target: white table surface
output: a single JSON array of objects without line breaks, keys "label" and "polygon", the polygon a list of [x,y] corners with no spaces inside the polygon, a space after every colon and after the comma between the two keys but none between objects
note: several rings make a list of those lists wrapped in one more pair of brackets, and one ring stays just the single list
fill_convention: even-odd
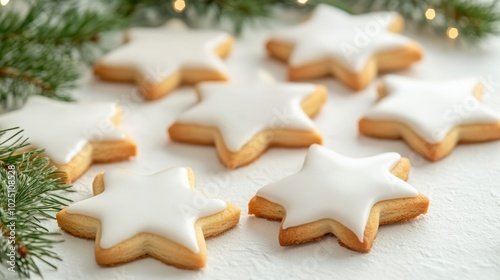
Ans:
[{"label": "white table surface", "polygon": [[[65,241],[54,248],[65,261],[58,263],[58,270],[44,269],[45,279],[317,279],[500,279],[500,141],[482,144],[461,145],[448,157],[436,163],[429,162],[412,152],[403,141],[379,140],[358,136],[357,121],[374,102],[376,97],[374,84],[361,92],[353,93],[334,79],[328,78],[312,81],[326,85],[329,90],[328,101],[314,120],[325,137],[325,146],[348,156],[368,156],[384,152],[395,151],[411,159],[413,167],[409,181],[416,189],[429,197],[431,202],[428,214],[410,222],[381,227],[370,254],[364,254],[351,251],[338,245],[336,238],[330,236],[320,241],[292,247],[280,247],[278,241],[279,223],[247,216],[247,203],[260,187],[298,171],[301,166],[307,149],[272,148],[253,164],[231,171],[222,166],[213,147],[198,146],[170,142],[165,130],[182,111],[195,103],[195,95],[192,87],[182,87],[169,96],[153,102],[144,102],[138,99],[134,85],[106,83],[88,76],[74,95],[80,102],[109,101],[121,103],[125,110],[122,126],[138,144],[138,157],[128,162],[95,165],[73,185],[76,193],[71,196],[76,201],[91,197],[91,183],[96,174],[111,168],[120,167],[142,173],[152,173],[168,167],[189,166],[195,170],[198,189],[236,204],[242,211],[240,225],[220,236],[207,240],[208,256],[207,267],[200,271],[179,270],[149,257],[113,268],[99,267],[94,259],[94,241],[84,240],[64,233],[62,237]],[[449,43],[434,37],[411,32],[410,36],[421,42],[425,49],[425,59],[400,75],[433,79],[479,76],[491,80],[493,90],[484,103],[500,111],[500,40],[493,39],[480,48],[458,48]],[[258,71],[267,70],[277,81],[285,81],[286,65],[267,58],[262,46],[268,30],[256,28],[238,40],[227,62],[233,80],[256,79]],[[54,220],[47,225],[52,229],[59,230]]]}]

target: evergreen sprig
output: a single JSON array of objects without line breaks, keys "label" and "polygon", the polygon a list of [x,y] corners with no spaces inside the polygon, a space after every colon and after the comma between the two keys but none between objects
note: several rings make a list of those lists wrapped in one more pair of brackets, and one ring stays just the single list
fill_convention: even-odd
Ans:
[{"label": "evergreen sprig", "polygon": [[172,18],[180,18],[190,25],[193,20],[202,19],[206,19],[211,20],[215,23],[226,21],[231,24],[235,34],[240,34],[243,29],[243,27],[262,20],[266,18],[271,18],[276,7],[297,7],[297,3],[293,0],[254,0],[250,1],[242,0],[185,0],[185,9],[181,12],[174,9],[175,0],[161,1],[163,0],[145,0],[141,1],[133,0],[121,0],[125,7],[129,7],[128,11],[134,25],[159,25]]},{"label": "evergreen sprig", "polygon": [[[61,260],[53,250],[53,245],[61,241],[57,238],[61,234],[57,232],[51,232],[42,226],[42,222],[48,219],[54,219],[54,213],[71,201],[62,195],[66,192],[70,192],[69,187],[62,183],[62,173],[57,171],[55,167],[51,166],[48,158],[42,156],[43,150],[30,150],[20,153],[14,152],[27,148],[29,144],[27,139],[22,136],[22,131],[16,128],[0,131],[0,257],[1,267],[0,276],[14,271],[21,277],[29,277],[32,273],[42,276],[38,263],[43,263],[55,269],[54,260]],[[7,263],[11,260],[9,254],[14,254],[14,268],[9,270],[12,266]]]},{"label": "evergreen sprig", "polygon": [[12,39],[6,41],[0,45],[0,66],[0,101],[5,109],[12,109],[21,106],[29,95],[42,95],[62,100],[70,100],[70,98],[65,94],[67,90],[75,86],[75,82],[79,76],[78,65],[72,60],[61,50],[49,48],[48,46],[28,43],[21,39]]},{"label": "evergreen sprig", "polygon": [[[411,24],[421,27],[429,27],[441,36],[446,36],[446,31],[450,28],[456,28],[458,31],[460,41],[474,42],[485,38],[491,35],[498,35],[500,31],[499,27],[500,19],[500,10],[498,5],[498,1],[478,1],[456,0],[420,0],[416,1],[382,0],[359,0],[351,1],[343,0],[344,3],[351,3],[351,7],[346,9],[352,13],[362,13],[377,10],[389,10],[398,12]],[[432,18],[426,18],[425,13],[430,9],[434,10],[434,14]],[[333,0],[323,0],[330,3]],[[333,2],[340,2],[338,0]]]},{"label": "evergreen sprig", "polygon": [[[165,21],[173,17],[179,17],[189,21],[195,20],[209,16],[216,22],[224,20],[232,23],[235,33],[239,34],[246,25],[272,17],[276,8],[287,8],[305,12],[309,11],[317,5],[321,3],[332,5],[354,14],[380,10],[396,11],[404,17],[408,23],[420,26],[428,26],[442,36],[446,36],[446,30],[451,27],[457,28],[460,39],[467,41],[476,41],[491,35],[499,34],[500,11],[497,5],[498,1],[438,0],[411,0],[406,1],[394,0],[307,0],[301,1],[293,0],[184,0],[185,6],[182,12],[176,12],[172,7],[177,0],[166,1],[160,0],[146,0],[139,3],[135,0],[123,0],[125,6],[140,7],[131,9],[136,15],[147,9],[158,11],[158,15]],[[434,9],[436,16],[430,20],[425,15],[426,9]],[[147,17],[137,17],[143,20],[138,23],[148,22]],[[158,24],[162,21],[155,17],[154,23]]]},{"label": "evergreen sprig", "polygon": [[91,61],[98,46],[98,37],[102,32],[126,27],[129,19],[116,11],[123,8],[110,4],[103,9],[105,12],[83,6],[80,1],[74,0],[59,1],[53,0],[40,0],[35,2],[26,1],[27,6],[23,8],[12,3],[4,7],[0,7],[0,58],[0,101],[4,110],[14,109],[22,105],[29,95],[43,95],[62,100],[72,100],[67,94],[69,89],[74,88],[80,75],[82,61]]},{"label": "evergreen sprig", "polygon": [[206,0],[197,2],[193,5],[194,1],[189,1],[189,6],[193,6],[192,8],[198,17],[207,13],[212,14],[212,18],[217,22],[219,22],[226,19],[233,23],[234,33],[240,34],[245,24],[253,23],[262,18],[270,17],[276,5],[285,3],[289,4],[292,1],[274,1],[262,0],[248,1],[226,0],[215,1]]}]

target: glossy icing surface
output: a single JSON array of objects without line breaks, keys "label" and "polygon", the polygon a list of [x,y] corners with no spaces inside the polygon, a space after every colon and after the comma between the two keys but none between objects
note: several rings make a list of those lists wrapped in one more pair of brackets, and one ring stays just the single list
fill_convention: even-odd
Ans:
[{"label": "glossy icing surface", "polygon": [[261,131],[267,128],[274,129],[289,129],[310,131],[315,130],[315,126],[311,119],[305,114],[301,107],[301,103],[304,98],[314,92],[315,88],[314,84],[277,83],[258,81],[254,83],[204,83],[200,84],[201,101],[180,115],[177,122],[217,127],[222,135],[228,149],[234,152],[238,151],[255,136]]},{"label": "glossy icing surface", "polygon": [[411,40],[401,35],[390,32],[387,30],[398,14],[390,12],[378,12],[354,16],[325,4],[319,4],[310,18],[304,23],[283,30],[275,31],[269,39],[288,42],[293,44],[294,48],[289,60],[289,64],[296,67],[327,59],[332,59],[341,64],[348,69],[357,73],[362,71],[370,58],[379,52],[387,51],[404,47],[410,44]]},{"label": "glossy icing surface", "polygon": [[365,115],[365,119],[397,121],[406,124],[429,143],[440,143],[452,129],[459,125],[493,123],[500,121],[500,115],[484,105],[480,100],[473,95],[475,89],[481,81],[477,78],[466,78],[448,81],[428,81],[390,75],[383,79],[388,95],[376,103]]},{"label": "glossy icing surface", "polygon": [[334,219],[349,229],[363,242],[365,228],[373,205],[380,201],[399,198],[414,197],[419,194],[411,185],[390,173],[391,169],[397,164],[401,157],[398,153],[386,153],[364,158],[350,158],[316,144],[310,147],[302,168],[299,172],[276,182],[270,184],[258,190],[256,195],[283,206],[287,211],[282,225],[284,229],[291,227],[298,226],[324,219]]},{"label": "glossy icing surface", "polygon": [[225,66],[220,58],[214,53],[216,48],[230,37],[229,34],[220,31],[200,30],[190,30],[174,21],[174,22],[158,28],[133,28],[127,33],[128,37],[128,42],[105,55],[99,62],[106,65],[117,67],[127,67],[136,69],[141,73],[143,77],[153,82],[158,83],[178,70],[189,68],[194,69],[206,69],[225,73]]},{"label": "glossy icing surface", "polygon": [[32,96],[21,109],[5,114],[0,115],[0,129],[4,129],[16,127],[21,127],[24,131],[23,135],[29,138],[31,145],[37,148],[43,148],[48,157],[58,164],[65,164],[70,162],[85,146],[90,141],[106,141],[121,140],[125,139],[126,135],[112,123],[112,118],[117,112],[117,106],[113,103],[71,103],[52,100],[48,98],[39,96]]},{"label": "glossy icing surface", "polygon": [[67,212],[73,214],[83,214],[100,220],[102,233],[99,247],[104,248],[110,248],[142,232],[155,234],[173,241],[187,248],[195,253],[199,253],[199,247],[196,236],[195,224],[198,219],[223,211],[226,207],[226,203],[222,200],[209,198],[191,189],[187,169],[178,167],[169,169],[150,175],[139,175],[116,169],[108,171],[104,174],[104,180],[105,188],[104,192],[91,198],[77,202],[69,206]]}]

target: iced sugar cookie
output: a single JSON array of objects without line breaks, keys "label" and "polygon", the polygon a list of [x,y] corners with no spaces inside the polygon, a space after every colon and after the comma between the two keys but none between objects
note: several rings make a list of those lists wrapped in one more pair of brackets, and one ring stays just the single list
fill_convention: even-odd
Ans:
[{"label": "iced sugar cookie", "polygon": [[323,4],[317,6],[309,20],[296,26],[275,32],[270,37],[266,46],[268,52],[272,57],[288,63],[288,75],[290,80],[300,80],[316,78],[331,74],[353,90],[361,90],[376,78],[378,72],[392,71],[408,67],[422,58],[422,49],[418,44],[406,37],[398,34],[403,29],[404,21],[402,17],[392,12],[379,12],[360,15],[352,15],[328,5]]},{"label": "iced sugar cookie", "polygon": [[147,100],[157,99],[167,94],[182,84],[193,84],[203,81],[222,81],[227,80],[226,70],[221,59],[230,53],[233,43],[233,38],[228,34],[220,31],[200,30],[190,30],[183,26],[169,24],[169,25],[157,28],[132,28],[127,34],[126,43],[105,55],[94,65],[94,73],[104,80],[120,82],[134,82],[138,84],[140,91]]},{"label": "iced sugar cookie", "polygon": [[379,138],[396,139],[401,138],[405,140],[411,148],[429,160],[436,161],[450,154],[458,143],[471,143],[488,141],[500,139],[500,115],[487,107],[480,101],[483,89],[479,78],[468,78],[446,81],[427,81],[395,76],[386,76],[378,89],[379,99],[375,105],[369,110],[359,122],[359,132],[365,135]]},{"label": "iced sugar cookie", "polygon": [[366,253],[371,250],[379,225],[407,221],[427,212],[429,201],[427,197],[419,193],[406,182],[410,169],[410,161],[396,153],[387,153],[365,158],[352,158],[344,156],[318,145],[312,145],[309,150],[302,169],[297,173],[259,189],[249,204],[249,213],[262,218],[281,221],[279,241],[283,247],[318,240],[330,233],[334,234],[342,245],[352,250]]},{"label": "iced sugar cookie", "polygon": [[73,204],[57,213],[58,224],[65,231],[80,238],[95,239],[95,254],[97,263],[106,266],[114,266],[148,256],[155,258],[167,264],[186,269],[199,269],[205,267],[207,252],[205,238],[218,235],[235,226],[239,221],[240,210],[236,206],[218,199],[210,198],[194,190],[194,176],[190,168],[170,168],[151,175],[140,175],[121,170],[112,170],[96,176],[93,186],[94,197]]},{"label": "iced sugar cookie", "polygon": [[176,121],[168,130],[171,140],[194,144],[214,145],[222,162],[229,168],[235,168],[249,163],[255,160],[271,146],[290,147],[307,147],[314,143],[322,143],[322,137],[310,118],[316,115],[325,101],[327,94],[326,87],[312,84],[301,84],[279,83],[257,81],[253,83],[202,83],[198,87],[199,102],[180,115]]},{"label": "iced sugar cookie", "polygon": [[31,96],[22,109],[0,115],[0,129],[19,127],[24,130],[23,135],[27,137],[33,148],[45,149],[45,153],[56,167],[65,173],[68,184],[73,182],[87,170],[92,163],[105,163],[126,160],[136,155],[136,145],[122,130],[117,127],[120,121],[121,112],[120,107],[113,103],[70,103],[58,101],[39,96]]}]

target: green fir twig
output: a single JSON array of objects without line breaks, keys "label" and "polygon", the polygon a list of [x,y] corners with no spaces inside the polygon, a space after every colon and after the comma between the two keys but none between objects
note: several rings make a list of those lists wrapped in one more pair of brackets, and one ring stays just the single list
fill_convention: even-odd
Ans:
[{"label": "green fir twig", "polygon": [[[52,268],[56,268],[54,261],[61,261],[60,257],[53,251],[53,245],[61,241],[59,232],[49,232],[41,223],[47,220],[54,219],[54,213],[71,201],[62,195],[71,191],[68,186],[63,183],[63,174],[50,165],[50,160],[42,155],[43,150],[29,150],[19,153],[19,151],[28,148],[29,144],[26,138],[22,137],[22,131],[16,128],[0,131],[0,242],[0,260],[2,264],[0,273],[6,276],[7,273],[15,273],[23,278],[28,278],[33,274],[42,276],[39,264],[43,263]],[[13,258],[13,263],[10,263],[10,254]]]},{"label": "green fir twig", "polygon": [[28,6],[24,9],[20,8],[11,3],[4,7],[0,7],[0,58],[0,103],[5,111],[17,108],[23,105],[27,97],[31,95],[41,95],[65,101],[72,100],[68,94],[69,90],[75,87],[81,72],[82,62],[91,62],[95,57],[99,46],[98,42],[99,34],[106,31],[126,28],[130,19],[125,15],[122,7],[112,4],[104,7],[104,12],[82,6],[81,1],[71,0],[60,1],[52,0],[40,0],[38,1],[24,1]]},{"label": "green fir twig", "polygon": [[[414,0],[410,1],[388,0],[359,0],[353,1],[341,0],[318,0],[322,2],[336,2],[351,3],[351,7],[348,10],[352,13],[363,13],[378,10],[387,10],[399,12],[405,19],[409,23],[421,27],[429,27],[437,34],[445,38],[448,28],[457,28],[460,41],[475,42],[487,38],[488,36],[500,34],[499,24],[500,22],[500,8],[496,0],[488,1],[448,0]],[[424,15],[428,9],[434,10],[434,17],[428,18]]]},{"label": "green fir twig", "polygon": [[[451,0],[410,0],[406,1],[396,0],[310,0],[306,1],[284,0],[185,0],[186,6],[182,12],[176,12],[171,6],[176,0],[165,1],[161,0],[122,0],[125,7],[130,7],[131,14],[135,16],[135,24],[148,25],[148,18],[144,16],[140,17],[144,10],[149,10],[156,15],[153,22],[159,24],[173,17],[179,17],[189,22],[210,16],[215,22],[227,21],[232,24],[234,32],[238,34],[242,31],[243,27],[273,16],[277,8],[285,8],[308,12],[320,3],[331,5],[355,14],[381,10],[395,11],[403,15],[408,23],[420,26],[427,26],[446,39],[446,30],[450,27],[458,28],[460,39],[474,42],[499,33],[500,11],[496,0],[485,1]],[[436,11],[436,17],[433,21],[425,18],[425,11],[430,8]]]}]

